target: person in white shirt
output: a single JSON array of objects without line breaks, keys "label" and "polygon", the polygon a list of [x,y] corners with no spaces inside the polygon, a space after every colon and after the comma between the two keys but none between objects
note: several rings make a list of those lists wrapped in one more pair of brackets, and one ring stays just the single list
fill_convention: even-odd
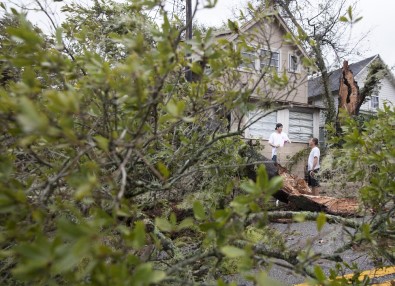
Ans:
[{"label": "person in white shirt", "polygon": [[277,153],[278,155],[277,149],[281,147],[283,147],[286,142],[291,143],[291,142],[286,133],[282,132],[283,126],[281,123],[277,123],[275,128],[275,132],[274,132],[270,135],[268,143],[272,148],[272,160],[277,163]]},{"label": "person in white shirt", "polygon": [[312,191],[313,195],[318,196],[319,194],[319,182],[317,176],[317,174],[320,168],[320,151],[318,147],[318,140],[317,138],[313,138],[309,140],[309,145],[311,149],[311,151],[308,158],[308,184],[312,189]]}]

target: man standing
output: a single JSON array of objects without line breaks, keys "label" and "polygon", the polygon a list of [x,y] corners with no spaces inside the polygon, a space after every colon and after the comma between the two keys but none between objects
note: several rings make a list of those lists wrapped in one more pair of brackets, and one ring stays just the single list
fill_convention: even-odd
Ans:
[{"label": "man standing", "polygon": [[283,147],[286,142],[292,143],[291,142],[286,133],[282,132],[283,126],[281,123],[277,123],[275,128],[275,132],[274,132],[270,135],[269,140],[268,142],[271,147],[272,145],[272,160],[277,163],[277,157],[278,153],[277,150],[279,147]]},{"label": "man standing", "polygon": [[318,147],[318,140],[317,138],[313,138],[309,140],[309,146],[311,149],[311,151],[308,158],[308,184],[312,189],[312,191],[313,195],[318,196],[319,194],[319,184],[317,176],[320,166],[320,151]]}]

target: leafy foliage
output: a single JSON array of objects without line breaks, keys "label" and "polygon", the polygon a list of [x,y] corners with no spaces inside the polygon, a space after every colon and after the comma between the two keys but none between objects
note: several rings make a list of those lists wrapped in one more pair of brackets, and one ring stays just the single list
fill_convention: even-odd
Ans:
[{"label": "leafy foliage", "polygon": [[[393,202],[395,186],[393,174],[395,173],[395,155],[394,136],[395,110],[392,106],[385,104],[383,110],[379,110],[376,117],[363,121],[350,117],[346,114],[342,114],[343,129],[344,133],[341,137],[337,137],[333,138],[332,142],[335,146],[341,141],[343,146],[339,148],[332,148],[330,157],[332,169],[339,170],[345,174],[348,182],[354,182],[359,184],[359,197],[366,208],[371,210],[374,215],[355,238],[373,245],[387,245],[383,248],[372,248],[372,252],[379,257],[384,257],[390,261],[394,261],[394,249],[391,242],[394,238],[392,232],[394,226],[391,217],[395,211]],[[336,181],[342,178],[336,175]]]},{"label": "leafy foliage", "polygon": [[[261,168],[259,184],[247,183],[255,192],[244,194],[226,208],[219,208],[220,199],[229,196],[232,186],[225,188],[231,176],[237,176],[239,164],[244,162],[237,151],[243,144],[240,138],[243,128],[230,132],[226,116],[236,106],[243,105],[248,111],[248,98],[252,91],[242,91],[238,86],[236,51],[224,41],[217,42],[209,29],[206,34],[197,34],[193,41],[181,42],[180,22],[171,23],[165,11],[161,10],[163,22],[159,27],[146,16],[145,5],[152,3],[135,1],[125,4],[95,1],[91,10],[75,3],[65,8],[69,18],[50,40],[46,37],[19,13],[7,14],[2,23],[2,72],[11,67],[21,75],[9,77],[0,90],[1,149],[0,176],[1,247],[2,251],[2,284],[34,283],[39,284],[146,285],[162,282],[173,283],[176,279],[194,280],[192,272],[179,270],[188,256],[192,265],[199,261],[193,255],[219,259],[224,256],[234,256],[234,240],[242,237],[243,222],[249,212],[259,210],[259,197],[268,196],[280,186],[279,180],[269,181]],[[196,232],[203,242],[204,248],[190,252],[174,245],[171,236],[186,231]],[[200,194],[212,192],[217,195],[189,201],[189,210],[193,209],[195,220],[187,215],[188,203],[182,209],[176,205],[193,192]],[[200,79],[187,83],[183,75],[188,66]],[[238,253],[249,261],[252,252],[241,248]],[[195,55],[196,61],[186,61],[188,53]]]},{"label": "leafy foliage", "polygon": [[[256,167],[257,178],[255,182],[244,178],[239,168],[247,162],[238,152],[244,145],[241,135],[247,126],[236,121],[237,128],[229,128],[228,115],[237,108],[242,114],[250,111],[257,103],[271,109],[275,91],[286,98],[294,91],[295,85],[285,74],[279,75],[271,70],[263,70],[258,79],[269,90],[253,85],[240,85],[240,75],[237,69],[242,59],[240,52],[249,45],[249,38],[240,34],[237,46],[224,39],[215,39],[211,29],[197,33],[192,41],[181,41],[185,27],[177,21],[172,22],[158,1],[130,1],[126,3],[95,1],[92,10],[76,4],[64,8],[69,17],[52,38],[47,38],[18,12],[6,15],[2,22],[1,71],[11,68],[16,71],[0,87],[0,208],[1,284],[14,285],[142,285],[159,284],[166,285],[199,283],[223,285],[223,262],[236,260],[238,271],[256,284],[274,283],[264,270],[251,275],[250,270],[274,263],[272,258],[288,261],[293,271],[323,281],[327,279],[320,268],[311,268],[317,258],[311,251],[293,251],[286,248],[283,239],[268,227],[267,209],[270,198],[283,185],[280,177],[269,178],[264,166]],[[147,10],[157,7],[163,20],[159,26],[148,18]],[[374,241],[374,229],[364,225],[360,233],[361,239]],[[184,80],[187,67],[195,73],[195,80],[191,83]],[[325,223],[325,215],[319,215],[316,228],[321,229]],[[391,158],[382,173],[392,171]],[[386,184],[381,196],[388,195]],[[251,103],[252,93],[256,102]]]}]

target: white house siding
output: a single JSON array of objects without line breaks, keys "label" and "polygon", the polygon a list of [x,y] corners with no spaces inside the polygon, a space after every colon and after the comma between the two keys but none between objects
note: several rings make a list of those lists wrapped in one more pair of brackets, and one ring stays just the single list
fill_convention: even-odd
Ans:
[{"label": "white house siding", "polygon": [[[395,87],[393,83],[387,78],[384,78],[380,89],[378,93],[379,99],[379,108],[382,109],[384,105],[384,102],[387,102],[389,104],[395,105]],[[376,109],[371,107],[371,100],[367,100],[361,107],[361,111],[370,112],[376,112]]]}]

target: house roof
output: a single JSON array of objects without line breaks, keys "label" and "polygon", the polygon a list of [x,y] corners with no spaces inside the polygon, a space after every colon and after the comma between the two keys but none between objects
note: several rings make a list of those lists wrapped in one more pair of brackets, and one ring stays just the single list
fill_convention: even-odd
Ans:
[{"label": "house roof", "polygon": [[[308,97],[312,97],[322,95],[324,91],[323,85],[321,81],[321,76],[308,80]],[[355,63],[349,65],[349,69],[353,72],[354,77],[358,75],[361,71],[369,65],[375,58],[379,57],[379,55],[375,55]],[[330,84],[330,88],[331,92],[335,92],[335,91],[339,90],[340,80],[341,75],[342,71],[342,67],[338,69],[331,72],[329,78]]]}]

